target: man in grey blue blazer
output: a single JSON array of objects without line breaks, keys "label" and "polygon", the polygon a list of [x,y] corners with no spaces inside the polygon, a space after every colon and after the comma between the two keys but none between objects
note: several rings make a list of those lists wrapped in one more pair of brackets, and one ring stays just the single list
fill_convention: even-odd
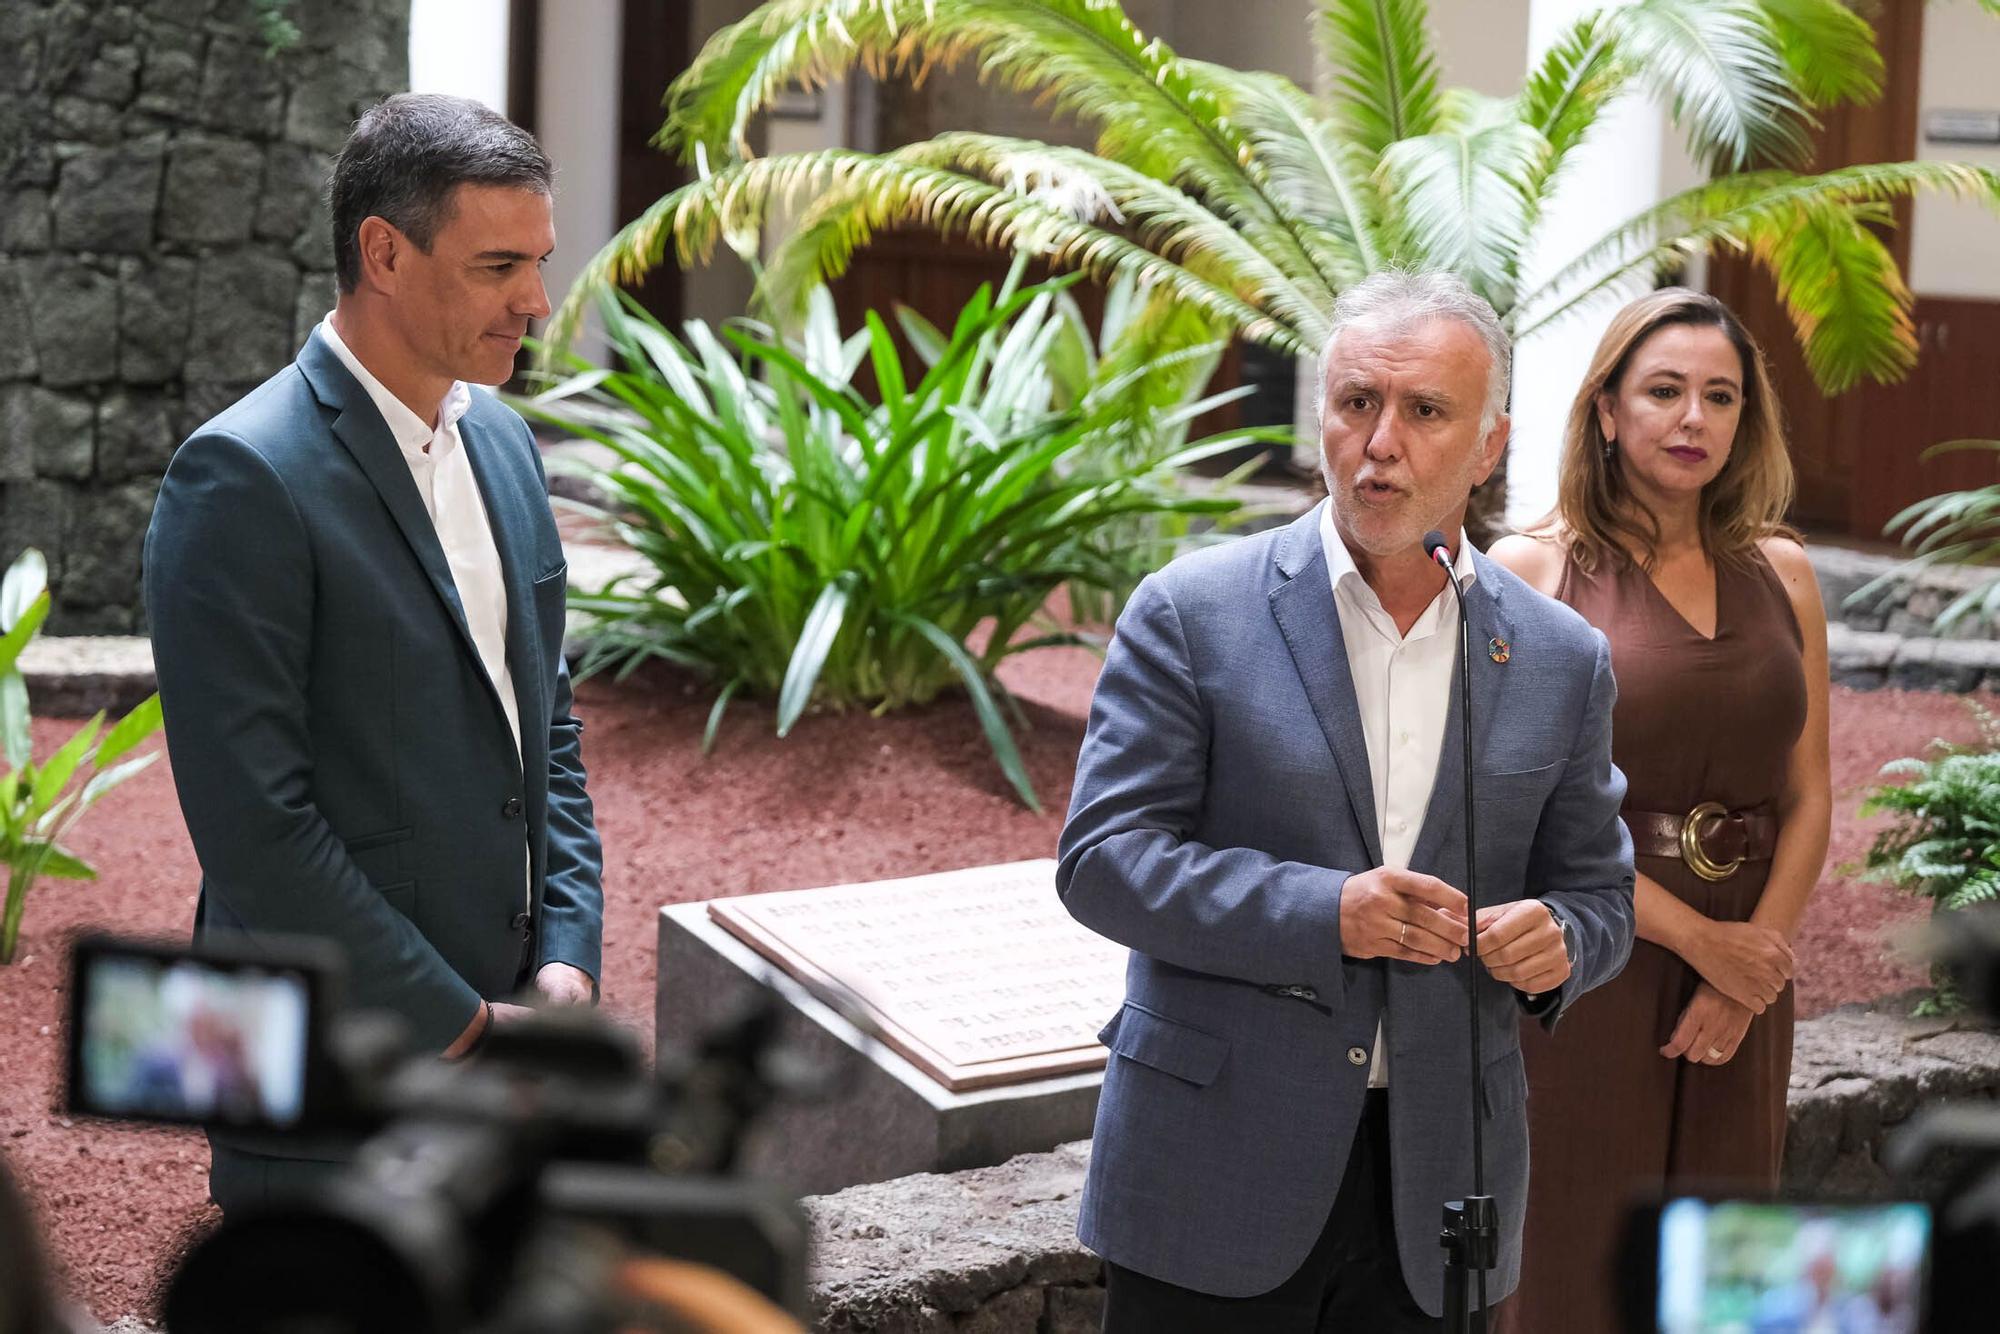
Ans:
[{"label": "man in grey blue blazer", "polygon": [[[330,940],[345,958],[347,1005],[395,1012],[421,1046],[455,1059],[473,1051],[494,1023],[518,1018],[522,992],[548,1002],[590,1003],[601,967],[601,858],[562,648],[566,567],[534,441],[523,420],[481,388],[506,381],[530,320],[549,313],[539,268],[553,248],[551,165],[531,136],[475,102],[404,94],[364,114],[335,164],[330,190],[339,299],[292,364],[196,431],[173,457],[145,545],[146,598],[176,788],[203,874],[194,927],[198,941],[292,933]],[[350,1147],[214,1133],[211,1195],[229,1212],[323,1179]]]},{"label": "man in grey blue blazer", "polygon": [[[1469,547],[1461,528],[1471,489],[1492,472],[1506,443],[1510,345],[1491,308],[1453,276],[1382,273],[1342,294],[1323,361],[1320,423],[1329,501],[1288,527],[1187,555],[1142,583],[1121,618],[1095,694],[1060,852],[1058,889],[1077,920],[1131,949],[1125,1005],[1100,1036],[1110,1049],[1079,1233],[1107,1262],[1106,1330],[1395,1331],[1442,1327],[1441,1205],[1472,1192],[1472,1116],[1483,1118],[1487,1189],[1499,1206],[1502,1247],[1488,1291],[1495,1302],[1515,1287],[1529,1167],[1518,1019],[1525,1010],[1552,1028],[1568,1005],[1623,967],[1633,935],[1631,844],[1618,815],[1625,783],[1609,757],[1614,686],[1603,636]],[[1457,607],[1422,539],[1433,528],[1449,534],[1473,647],[1471,749],[1481,910],[1468,923]],[[1483,964],[1480,1092],[1469,1092],[1469,932]]]}]

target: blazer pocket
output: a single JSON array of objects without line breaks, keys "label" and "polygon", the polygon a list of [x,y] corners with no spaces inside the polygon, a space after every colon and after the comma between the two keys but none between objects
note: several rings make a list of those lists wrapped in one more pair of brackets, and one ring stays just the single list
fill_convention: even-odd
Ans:
[{"label": "blazer pocket", "polygon": [[545,659],[551,661],[560,653],[566,626],[566,585],[567,563],[562,563],[534,580],[531,589],[532,603],[541,638],[541,646]]},{"label": "blazer pocket", "polygon": [[408,840],[413,834],[413,827],[407,826],[359,836],[344,840],[344,845],[350,853],[363,851]]},{"label": "blazer pocket", "polygon": [[1217,1077],[1229,1050],[1228,1040],[1155,1013],[1129,1001],[1107,1030],[1110,1050],[1118,1056],[1140,1063],[1196,1086],[1207,1086]]},{"label": "blazer pocket", "polygon": [[1545,798],[1559,781],[1568,760],[1559,759],[1551,763],[1530,769],[1496,772],[1477,772],[1474,777],[1474,789],[1481,804]]},{"label": "blazer pocket", "polygon": [[1482,1092],[1487,1119],[1492,1119],[1499,1113],[1524,1104],[1528,1096],[1525,1068],[1520,1050],[1516,1048],[1486,1062],[1482,1072]]}]

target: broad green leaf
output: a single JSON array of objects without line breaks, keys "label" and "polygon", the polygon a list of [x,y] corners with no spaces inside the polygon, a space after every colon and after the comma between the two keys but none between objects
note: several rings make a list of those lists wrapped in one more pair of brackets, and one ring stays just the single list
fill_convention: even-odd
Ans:
[{"label": "broad green leaf", "polygon": [[45,591],[34,596],[4,635],[0,635],[0,673],[13,670],[22,652],[38,632],[48,616],[51,604],[49,594]]},{"label": "broad green leaf", "polygon": [[38,874],[49,878],[80,881],[93,881],[97,879],[97,871],[80,858],[58,845],[42,840],[30,840],[27,845],[28,853],[38,864]]},{"label": "broad green leaf", "polygon": [[778,713],[778,736],[786,736],[805,710],[842,626],[849,599],[849,582],[837,578],[822,589],[800,634],[779,692]]},{"label": "broad green leaf", "polygon": [[126,714],[106,735],[94,759],[95,766],[101,769],[118,760],[135,747],[160,729],[163,723],[161,700],[155,692]]},{"label": "broad green leaf", "polygon": [[47,585],[47,562],[38,549],[30,547],[21,552],[0,580],[0,631],[11,630],[34,602],[45,593]]},{"label": "broad green leaf", "polygon": [[86,783],[81,793],[81,807],[88,808],[109,791],[146,768],[160,757],[161,752],[153,751],[124,762],[110,769],[98,772]]},{"label": "broad green leaf", "polygon": [[710,711],[704,730],[701,748],[704,756],[711,754],[728,704],[744,683],[744,677],[738,676],[732,678],[722,686]]},{"label": "broad green leaf", "polygon": [[30,762],[32,745],[28,696],[24,678],[17,670],[0,671],[0,747],[4,747],[5,758],[11,767],[18,770]]},{"label": "broad green leaf", "polygon": [[1011,734],[995,703],[985,677],[961,643],[931,621],[918,616],[898,615],[896,619],[916,630],[942,656],[952,664],[972,699],[983,730],[1005,774],[1025,805],[1039,814],[1041,807]]},{"label": "broad green leaf", "polygon": [[101,711],[79,729],[43,763],[36,775],[29,807],[29,818],[33,820],[49,809],[81,764],[104,722],[105,714]]}]

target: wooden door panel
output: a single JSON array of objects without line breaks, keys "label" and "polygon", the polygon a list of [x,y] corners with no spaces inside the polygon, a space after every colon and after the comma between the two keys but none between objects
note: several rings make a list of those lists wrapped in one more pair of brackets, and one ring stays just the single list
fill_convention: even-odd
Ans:
[{"label": "wooden door panel", "polygon": [[[1805,527],[1871,538],[1880,534],[1881,520],[1916,496],[1914,465],[1905,455],[1926,445],[1913,403],[1928,391],[1931,376],[1927,364],[1899,386],[1865,383],[1833,399],[1823,393],[1810,374],[1771,278],[1744,257],[1718,256],[1710,262],[1708,289],[1734,309],[1764,351],[1785,419],[1799,486],[1792,517]],[[1909,159],[1916,153],[1923,0],[1885,0],[1868,11],[1886,67],[1884,96],[1870,107],[1845,106],[1821,112],[1810,171],[1823,171],[1857,163]],[[1904,200],[1895,206],[1896,225],[1882,235],[1901,270],[1908,271],[1910,206]]]},{"label": "wooden door panel", "polygon": [[1992,349],[2000,346],[2000,302],[1920,297],[1914,311],[1921,346],[1918,370],[1902,385],[1857,391],[1862,411],[1858,415],[1864,458],[1850,508],[1850,531],[1857,537],[1876,537],[1891,517],[1916,500],[1945,492],[2000,483],[2000,457],[1985,451],[1950,452],[1925,461],[1921,455],[1932,446],[1953,439],[2000,439],[2000,380],[1995,377]]}]

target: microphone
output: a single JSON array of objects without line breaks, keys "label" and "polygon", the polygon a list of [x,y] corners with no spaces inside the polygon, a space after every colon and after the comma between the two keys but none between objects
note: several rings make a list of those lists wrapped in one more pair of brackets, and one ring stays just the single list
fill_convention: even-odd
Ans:
[{"label": "microphone", "polygon": [[[1468,1008],[1473,1164],[1473,1193],[1464,1199],[1445,1202],[1440,1242],[1445,1252],[1445,1327],[1449,1334],[1487,1330],[1486,1273],[1497,1265],[1498,1222],[1495,1202],[1484,1190],[1483,1117],[1484,1096],[1479,1017],[1482,969],[1479,963],[1477,941],[1476,831],[1473,781],[1470,632],[1461,589],[1444,533],[1432,529],[1422,538],[1426,556],[1443,568],[1454,595],[1460,619],[1460,706],[1462,726],[1463,796],[1468,942],[1466,958],[1469,979]],[[1467,1273],[1476,1274],[1477,1307],[1468,1302]]]}]

